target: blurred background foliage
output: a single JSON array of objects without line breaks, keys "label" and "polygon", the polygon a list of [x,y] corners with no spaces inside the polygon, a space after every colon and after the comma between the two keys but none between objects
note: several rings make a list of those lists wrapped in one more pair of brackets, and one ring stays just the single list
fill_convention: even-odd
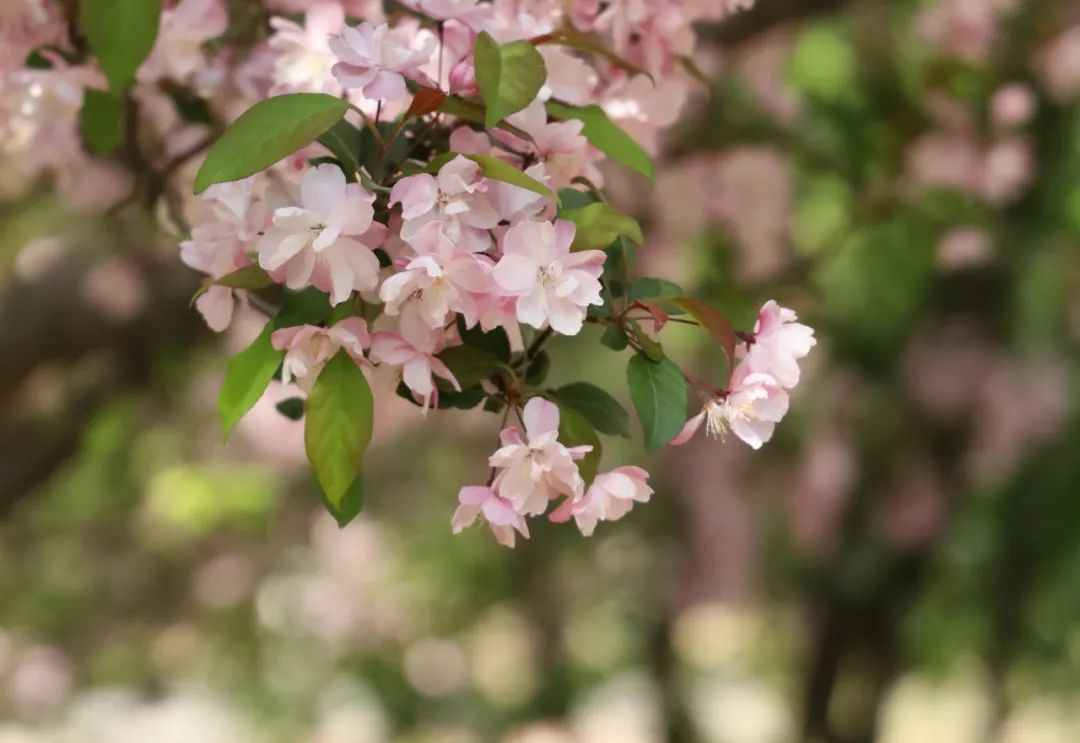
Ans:
[{"label": "blurred background foliage", "polygon": [[[657,494],[651,503],[585,541],[569,528],[543,524],[514,552],[503,550],[480,528],[454,538],[448,524],[458,486],[477,480],[497,427],[491,416],[451,411],[423,419],[381,380],[385,409],[369,459],[363,515],[343,530],[324,514],[302,457],[301,428],[273,409],[289,392],[275,387],[223,446],[212,402],[226,359],[259,329],[254,318],[221,342],[202,331],[188,301],[196,282],[145,218],[93,219],[51,195],[47,184],[0,203],[0,375],[5,414],[0,429],[0,721],[2,743],[172,741],[630,743],[660,741],[886,743],[1067,743],[1080,739],[1080,421],[1076,407],[1080,310],[1080,12],[1070,0],[759,1],[756,9],[701,34],[694,102],[663,143],[657,189],[609,172],[614,197],[641,218],[651,241],[638,257],[641,273],[670,277],[716,302],[742,327],[767,297],[796,308],[820,338],[789,417],[763,452],[706,440],[649,459]],[[554,363],[626,400],[621,361],[589,329],[553,347]],[[666,348],[706,378],[718,361],[691,328],[667,329]],[[609,463],[640,458],[638,445],[605,440]]]}]

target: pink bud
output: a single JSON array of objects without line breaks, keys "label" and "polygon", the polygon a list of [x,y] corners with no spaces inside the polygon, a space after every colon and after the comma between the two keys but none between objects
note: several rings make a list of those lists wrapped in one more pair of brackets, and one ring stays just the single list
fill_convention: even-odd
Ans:
[{"label": "pink bud", "polygon": [[476,80],[474,59],[471,55],[460,60],[450,71],[448,81],[451,92],[463,96],[472,96],[480,94]]}]

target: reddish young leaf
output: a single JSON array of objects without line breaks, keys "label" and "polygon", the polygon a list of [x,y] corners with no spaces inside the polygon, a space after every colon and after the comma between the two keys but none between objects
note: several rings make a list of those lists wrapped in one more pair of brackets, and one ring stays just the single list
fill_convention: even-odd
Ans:
[{"label": "reddish young leaf", "polygon": [[654,323],[654,333],[659,333],[669,320],[669,314],[657,305],[641,300],[634,300],[633,306],[643,310],[650,315]]},{"label": "reddish young leaf", "polygon": [[421,88],[414,96],[410,105],[403,118],[408,119],[420,116],[437,111],[445,102],[447,97],[445,92],[441,90],[432,88]]},{"label": "reddish young leaf", "polygon": [[679,297],[669,300],[689,313],[708,331],[724,350],[730,363],[734,362],[736,339],[735,332],[727,318],[715,308],[697,299],[689,297]]}]

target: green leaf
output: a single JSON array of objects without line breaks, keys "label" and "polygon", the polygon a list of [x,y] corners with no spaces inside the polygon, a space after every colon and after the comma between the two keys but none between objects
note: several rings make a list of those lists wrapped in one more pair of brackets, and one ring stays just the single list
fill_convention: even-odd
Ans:
[{"label": "green leaf", "polygon": [[509,339],[505,330],[501,327],[497,327],[486,333],[477,325],[467,329],[461,316],[459,315],[456,322],[458,332],[464,344],[483,349],[504,363],[509,363],[511,356],[511,349]]},{"label": "green leaf", "polygon": [[350,182],[354,182],[360,169],[362,146],[361,130],[342,118],[318,138],[319,143],[326,147],[344,167]]},{"label": "green leaf", "polygon": [[134,81],[137,70],[153,47],[157,36],[161,11],[161,0],[82,0],[80,4],[80,23],[89,45],[98,59],[114,93],[120,93]]},{"label": "green leaf", "polygon": [[326,365],[317,379],[308,399],[304,437],[307,454],[327,500],[336,508],[341,508],[350,487],[361,473],[363,455],[372,436],[374,405],[371,390],[361,370],[346,352],[340,350]]},{"label": "green leaf", "polygon": [[281,328],[306,324],[319,324],[328,320],[333,310],[329,303],[329,295],[312,287],[309,287],[299,292],[289,292],[284,295],[281,306],[275,321],[276,327]]},{"label": "green leaf", "polygon": [[566,27],[541,37],[533,42],[540,44],[554,44],[566,46],[602,56],[614,65],[632,74],[643,74],[656,84],[655,78],[645,69],[628,61],[607,48],[600,40],[569,27]]},{"label": "green leaf", "polygon": [[579,471],[587,486],[591,484],[597,473],[603,451],[602,444],[596,432],[587,420],[573,408],[563,405],[557,399],[553,401],[558,405],[560,414],[559,429],[559,442],[569,447],[588,445],[593,448],[584,458],[578,461]]},{"label": "green leaf", "polygon": [[589,383],[579,382],[558,388],[554,393],[560,404],[571,407],[579,413],[598,431],[607,435],[629,437],[629,415],[621,405],[606,391]]},{"label": "green leaf", "polygon": [[271,343],[271,335],[275,327],[273,322],[269,322],[260,334],[249,347],[229,360],[225,377],[218,398],[218,412],[226,438],[234,426],[254,405],[260,398],[273,377],[283,358],[283,352],[274,349]]},{"label": "green leaf", "polygon": [[598,202],[581,208],[564,210],[561,217],[575,223],[576,229],[572,250],[598,249],[606,247],[620,237],[626,237],[640,245],[643,241],[642,231],[636,220],[618,211],[606,203]]},{"label": "green leaf", "polygon": [[726,317],[715,308],[697,299],[689,297],[676,297],[670,301],[685,310],[697,320],[712,336],[723,349],[727,357],[729,365],[733,366],[735,349],[737,339],[734,330]]},{"label": "green leaf", "polygon": [[619,325],[611,324],[606,327],[601,339],[601,344],[610,349],[618,352],[627,348],[629,341],[627,334]]},{"label": "green leaf", "polygon": [[516,41],[501,45],[485,31],[476,36],[474,44],[474,55],[477,84],[486,105],[485,126],[490,129],[505,117],[523,109],[535,99],[547,77],[547,71],[542,55],[528,41]]},{"label": "green leaf", "polygon": [[252,264],[236,270],[216,280],[209,280],[204,282],[192,297],[192,303],[213,286],[218,285],[236,289],[257,290],[271,286],[275,283],[266,271],[256,264]]},{"label": "green leaf", "polygon": [[630,361],[627,368],[627,379],[631,398],[643,428],[645,445],[648,450],[658,449],[677,436],[685,424],[688,398],[686,381],[678,367],[666,358],[657,362],[637,353]]},{"label": "green leaf", "polygon": [[[443,113],[480,125],[484,125],[486,118],[486,107],[480,102],[465,99],[451,95],[441,104],[438,110]],[[496,128],[502,129],[511,133],[517,137],[531,143],[535,141],[533,137],[523,130],[504,121],[498,124]]]},{"label": "green leaf", "polygon": [[343,528],[357,516],[362,509],[364,497],[363,478],[360,474],[349,488],[338,504],[331,503],[324,493],[320,491],[322,503],[335,519],[339,527]]},{"label": "green leaf", "polygon": [[685,310],[670,300],[674,298],[684,296],[685,292],[680,286],[666,279],[650,277],[641,277],[633,282],[629,288],[628,297],[632,300],[638,300],[658,306],[669,315],[680,315],[685,314]]},{"label": "green leaf", "polygon": [[526,384],[532,387],[536,387],[542,384],[550,371],[551,363],[549,354],[545,351],[541,350],[529,363],[526,369],[525,380]]},{"label": "green leaf", "polygon": [[124,136],[124,100],[120,96],[87,88],[84,94],[84,102],[80,114],[80,126],[84,140],[90,149],[97,154],[107,154],[115,149],[122,143]]},{"label": "green leaf", "polygon": [[201,193],[213,184],[243,179],[267,168],[310,143],[325,133],[343,117],[348,108],[348,102],[329,95],[310,93],[299,93],[273,97],[257,104],[244,113],[231,125],[211,148],[195,179],[195,194]]},{"label": "green leaf", "polygon": [[437,356],[451,371],[463,389],[472,387],[482,380],[488,378],[502,367],[502,363],[494,356],[488,352],[475,346],[461,345],[447,348]]},{"label": "green leaf", "polygon": [[654,177],[654,167],[650,157],[632,137],[611,121],[600,107],[593,105],[582,107],[567,106],[550,100],[546,105],[549,114],[558,119],[577,119],[584,123],[583,134],[591,143],[615,161],[645,176],[651,181]]},{"label": "green leaf", "polygon": [[[557,192],[561,203],[563,211],[579,209],[594,203],[597,203],[597,199],[590,193],[573,188],[562,188]],[[563,212],[561,210],[559,216],[561,217]]]}]

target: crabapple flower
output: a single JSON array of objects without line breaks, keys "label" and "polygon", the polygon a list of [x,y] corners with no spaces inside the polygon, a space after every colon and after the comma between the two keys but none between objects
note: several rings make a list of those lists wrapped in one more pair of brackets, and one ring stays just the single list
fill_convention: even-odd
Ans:
[{"label": "crabapple flower", "polygon": [[415,312],[406,312],[401,315],[398,334],[387,332],[381,332],[373,334],[370,354],[372,358],[382,363],[401,366],[403,382],[421,404],[425,413],[433,405],[438,404],[438,389],[433,381],[436,376],[448,381],[456,391],[461,391],[460,385],[450,369],[436,356],[445,346],[445,334],[439,329],[433,329]]},{"label": "crabapple flower", "polygon": [[495,281],[504,292],[517,297],[516,312],[519,321],[538,329],[548,325],[563,335],[575,335],[581,330],[589,305],[602,305],[600,281],[605,255],[600,250],[569,251],[575,235],[575,224],[564,219],[554,223],[538,221],[522,222],[512,226],[505,232],[501,242],[503,256],[495,267],[493,274]]},{"label": "crabapple flower", "polygon": [[379,296],[384,303],[384,313],[390,316],[398,315],[403,303],[414,302],[419,314],[431,328],[442,328],[446,323],[447,317],[451,312],[461,314],[467,327],[474,325],[479,317],[483,295],[490,291],[490,266],[481,257],[456,248],[446,236],[437,222],[430,222],[415,235],[410,245],[417,253],[411,258],[405,259],[402,270],[388,277],[380,287]]},{"label": "crabapple flower", "polygon": [[348,317],[327,328],[311,325],[302,325],[279,329],[271,335],[271,342],[274,348],[286,352],[282,365],[282,382],[286,384],[293,382],[305,392],[309,392],[324,366],[343,348],[359,366],[364,360],[364,349],[371,345],[371,338],[365,321],[358,317]]},{"label": "crabapple flower", "polygon": [[345,12],[340,3],[330,0],[312,4],[306,13],[303,25],[283,17],[273,17],[270,22],[274,32],[267,43],[276,53],[273,72],[273,92],[279,93],[294,92],[319,92],[338,95],[342,89],[332,73],[336,60],[329,44],[332,36],[342,32],[345,22]]},{"label": "crabapple flower", "polygon": [[523,412],[524,432],[516,427],[508,427],[500,433],[501,447],[489,458],[489,464],[498,471],[491,486],[511,504],[516,512],[523,515],[534,515],[545,512],[550,500],[561,495],[568,495],[574,500],[580,499],[584,490],[584,484],[575,461],[581,459],[591,450],[592,446],[567,447],[558,442],[559,413],[558,406],[545,399],[535,396],[526,405]]},{"label": "crabapple flower", "polygon": [[478,5],[477,0],[403,0],[402,4],[433,19],[442,21],[454,19],[473,27],[489,16],[490,7],[485,5]]},{"label": "crabapple flower", "polygon": [[344,26],[340,35],[330,39],[329,46],[338,61],[332,68],[333,74],[345,89],[361,89],[362,94],[369,99],[398,99],[408,96],[405,77],[427,83],[426,77],[418,69],[431,58],[437,43],[433,38],[415,36],[411,39],[383,24],[377,26],[364,22],[354,27]]},{"label": "crabapple flower", "polygon": [[512,504],[488,486],[464,486],[459,492],[459,505],[452,517],[452,525],[453,533],[457,534],[473,524],[481,514],[488,523],[497,541],[506,547],[513,548],[516,543],[516,531],[526,538],[529,537],[528,527],[524,517],[517,513]]},{"label": "crabapple flower", "polygon": [[775,426],[787,412],[789,401],[788,394],[772,375],[754,371],[745,362],[735,368],[728,394],[708,401],[700,412],[689,420],[679,435],[669,443],[673,445],[682,445],[691,439],[704,422],[708,436],[723,438],[729,430],[754,449],[758,449],[772,437]]},{"label": "crabapple flower", "polygon": [[[254,177],[242,181],[218,184],[208,188],[200,200],[209,207],[213,217],[196,225],[192,230],[191,239],[180,243],[180,258],[187,266],[204,273],[215,281],[251,263],[247,255],[248,246],[266,224],[267,213],[264,204],[254,197]],[[195,300],[196,306],[210,328],[217,333],[228,328],[232,320],[236,294],[232,288],[213,284]]]},{"label": "crabapple flower", "polygon": [[487,249],[491,243],[490,229],[499,223],[499,217],[487,196],[489,182],[483,178],[478,164],[460,155],[444,165],[436,177],[429,174],[419,174],[403,178],[395,184],[390,194],[389,205],[401,204],[403,221],[400,237],[409,242],[428,222],[439,221],[448,238],[456,245],[470,252],[477,252]]},{"label": "crabapple flower", "polygon": [[555,189],[569,187],[576,177],[585,177],[600,186],[603,182],[602,175],[594,163],[601,157],[599,151],[592,148],[582,133],[584,126],[583,121],[575,120],[549,122],[543,103],[538,98],[524,109],[508,117],[507,121],[521,129],[532,137],[532,142],[527,142],[501,130],[496,130],[492,135],[507,143],[516,151],[529,154],[545,165],[547,174],[550,178],[549,185]]},{"label": "crabapple flower", "polygon": [[204,47],[207,42],[225,34],[228,27],[228,12],[222,0],[184,0],[171,8],[162,11],[159,29],[153,49],[138,71],[139,82],[154,82],[163,78],[169,78],[181,82],[186,82],[196,77],[208,65]]},{"label": "crabapple flower", "polygon": [[750,365],[753,370],[770,374],[782,387],[790,389],[798,384],[800,377],[798,359],[804,358],[816,344],[813,328],[797,322],[797,315],[793,310],[782,307],[773,300],[769,300],[760,310],[743,362]]},{"label": "crabapple flower", "polygon": [[631,510],[635,502],[647,503],[654,490],[647,484],[648,472],[638,466],[623,466],[597,476],[582,498],[576,501],[568,499],[550,515],[551,521],[562,522],[573,517],[582,535],[587,537],[592,535],[598,522],[619,520]]},{"label": "crabapple flower", "polygon": [[330,163],[307,170],[301,182],[301,206],[282,207],[274,211],[271,226],[258,241],[259,265],[292,290],[312,285],[331,294],[331,304],[336,305],[347,300],[353,291],[373,290],[378,282],[379,262],[373,251],[387,235],[385,226],[373,221],[373,195],[358,184],[348,184],[340,168]]}]

